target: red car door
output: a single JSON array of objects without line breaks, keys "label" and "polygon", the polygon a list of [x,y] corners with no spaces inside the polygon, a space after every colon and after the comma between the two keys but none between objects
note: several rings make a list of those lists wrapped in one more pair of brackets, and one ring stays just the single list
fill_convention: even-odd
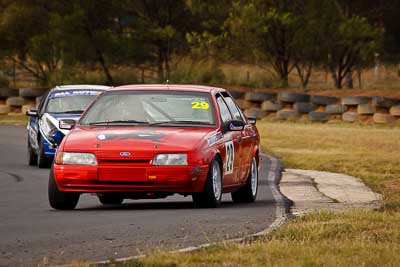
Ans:
[{"label": "red car door", "polygon": [[[242,139],[240,131],[230,131],[224,128],[223,131],[225,142],[224,144],[225,148],[225,158],[223,164],[223,185],[226,186],[234,185],[239,183],[239,177],[241,166],[240,167],[241,155],[241,139]],[[217,94],[217,101],[221,119],[222,125],[227,126],[230,121],[232,120],[232,116],[221,94]]]},{"label": "red car door", "polygon": [[242,121],[247,124],[242,131],[237,133],[240,135],[237,137],[240,141],[238,145],[240,146],[240,167],[238,179],[240,183],[247,178],[247,173],[251,165],[253,146],[253,139],[251,134],[252,126],[248,124],[245,118],[240,109],[235,103],[231,96],[227,93],[223,93],[224,99],[233,117],[233,119]]}]

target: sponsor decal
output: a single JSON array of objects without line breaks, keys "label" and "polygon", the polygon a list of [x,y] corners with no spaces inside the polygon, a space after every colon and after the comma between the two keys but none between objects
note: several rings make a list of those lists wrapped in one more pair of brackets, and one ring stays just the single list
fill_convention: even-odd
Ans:
[{"label": "sponsor decal", "polygon": [[227,141],[229,142],[225,142],[226,154],[226,159],[225,157],[226,162],[224,166],[225,166],[225,172],[226,174],[230,174],[233,173],[234,161],[234,145],[233,141]]},{"label": "sponsor decal", "polygon": [[98,135],[97,138],[98,140],[103,141],[117,140],[120,141],[132,139],[149,140],[156,142],[163,142],[159,139],[161,139],[166,136],[165,135],[165,134],[159,132],[153,131],[145,131],[143,132],[139,132],[119,134],[113,134],[115,133],[107,134],[108,133]]},{"label": "sponsor decal", "polygon": [[221,139],[223,138],[223,134],[220,132],[219,132],[214,135],[208,138],[208,145],[211,146]]},{"label": "sponsor decal", "polygon": [[103,92],[102,91],[88,90],[77,90],[73,91],[68,91],[54,92],[48,97],[51,98],[57,98],[71,96],[94,96],[98,95]]}]

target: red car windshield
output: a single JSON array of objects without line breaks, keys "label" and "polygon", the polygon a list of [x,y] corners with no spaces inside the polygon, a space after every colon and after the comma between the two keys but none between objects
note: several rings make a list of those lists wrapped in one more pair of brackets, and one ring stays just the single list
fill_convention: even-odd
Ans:
[{"label": "red car windshield", "polygon": [[215,125],[214,108],[209,94],[198,92],[164,91],[133,91],[123,90],[121,91],[112,91],[102,94],[88,110],[80,122],[81,125],[101,125],[105,124],[110,125],[132,124],[165,125],[183,124],[194,125]]}]

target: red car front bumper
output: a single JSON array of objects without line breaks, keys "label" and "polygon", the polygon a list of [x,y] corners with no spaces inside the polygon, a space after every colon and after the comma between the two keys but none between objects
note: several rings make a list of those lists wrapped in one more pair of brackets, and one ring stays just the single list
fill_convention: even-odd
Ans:
[{"label": "red car front bumper", "polygon": [[116,192],[158,192],[181,193],[188,193],[201,192],[207,176],[208,166],[160,166],[130,167],[125,165],[121,166],[91,166],[69,165],[62,165],[54,164],[53,169],[54,176],[59,190],[67,192],[93,193]]}]

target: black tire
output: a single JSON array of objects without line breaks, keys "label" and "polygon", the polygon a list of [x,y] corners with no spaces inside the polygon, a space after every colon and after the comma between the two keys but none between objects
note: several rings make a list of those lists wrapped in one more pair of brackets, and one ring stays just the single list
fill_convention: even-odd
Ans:
[{"label": "black tire", "polygon": [[339,98],[331,96],[312,95],[311,94],[310,98],[310,102],[314,104],[319,105],[325,106],[337,103]]},{"label": "black tire", "polygon": [[309,113],[309,120],[315,122],[327,122],[330,118],[330,114],[325,112],[314,112],[314,111]]},{"label": "black tire", "polygon": [[371,115],[375,113],[375,108],[370,104],[361,104],[357,106],[357,112],[362,115]]},{"label": "black tire", "polygon": [[282,92],[278,94],[278,100],[282,102],[294,103],[297,102],[309,102],[310,100],[310,95],[306,94],[294,93],[286,92]]},{"label": "black tire", "polygon": [[124,200],[122,196],[119,194],[99,194],[98,197],[100,203],[104,205],[118,205],[122,204],[123,200]]},{"label": "black tire", "polygon": [[342,114],[346,112],[347,112],[347,106],[339,104],[332,104],[327,106],[326,107],[326,112],[330,114]]},{"label": "black tire", "polygon": [[29,136],[28,138],[27,152],[28,156],[28,164],[31,166],[36,166],[38,163],[38,157],[37,155],[32,148],[29,140]]},{"label": "black tire", "polygon": [[21,97],[9,97],[8,99],[7,97],[6,103],[7,105],[17,107],[22,107],[25,103],[25,99]]},{"label": "black tire", "polygon": [[[222,174],[221,165],[218,159],[214,158],[211,162],[209,168],[206,181],[202,192],[198,193],[194,193],[192,196],[193,202],[196,207],[205,208],[215,208],[219,206],[221,202],[222,194]],[[220,186],[220,190],[219,194],[215,192],[214,187],[213,179],[214,171],[216,167],[219,172]]]},{"label": "black tire", "polygon": [[17,96],[19,95],[19,91],[17,89],[7,88],[0,88],[0,98],[5,98]]},{"label": "black tire", "polygon": [[[257,196],[258,188],[258,178],[259,178],[257,158],[253,156],[252,162],[251,169],[245,185],[243,187],[236,191],[231,193],[231,195],[233,202],[238,203],[250,203],[255,201]],[[252,180],[254,174],[253,171],[255,172],[255,188],[253,187]]]},{"label": "black tire", "polygon": [[293,106],[294,111],[295,111],[300,114],[305,114],[309,113],[314,110],[314,104],[306,102],[295,102]]},{"label": "black tire", "polygon": [[400,105],[400,99],[389,98],[378,96],[372,98],[372,102],[373,106],[387,108],[389,108],[396,105]]},{"label": "black tire", "polygon": [[371,97],[363,96],[345,96],[347,97],[342,97],[341,102],[344,105],[352,105],[367,104],[371,101]]},{"label": "black tire", "polygon": [[282,109],[282,104],[278,103],[275,103],[271,101],[264,101],[261,106],[261,110],[271,112],[275,112],[281,109]]},{"label": "black tire", "polygon": [[46,157],[44,153],[43,141],[40,141],[39,144],[39,149],[37,163],[38,161],[38,167],[41,168],[50,168],[52,163],[52,160]]},{"label": "black tire", "polygon": [[394,123],[396,120],[397,119],[393,116],[389,114],[375,113],[373,116],[373,121],[376,123],[383,124],[387,124]]},{"label": "black tire", "polygon": [[275,100],[276,98],[276,94],[274,93],[253,92],[250,92],[245,94],[245,100],[246,100],[254,102],[261,102],[269,100]]},{"label": "black tire", "polygon": [[10,111],[11,113],[11,109],[10,106],[6,105],[0,105],[0,115],[7,115]]},{"label": "black tire", "polygon": [[28,98],[35,98],[43,95],[48,89],[46,88],[22,88],[20,89],[19,90],[19,94],[21,97]]},{"label": "black tire", "polygon": [[400,105],[396,105],[398,106],[394,106],[390,108],[390,114],[394,116],[400,116]]},{"label": "black tire", "polygon": [[346,122],[354,122],[358,120],[359,116],[359,114],[355,112],[346,112],[342,114],[342,120]]},{"label": "black tire", "polygon": [[48,198],[50,206],[55,209],[62,210],[71,210],[75,208],[79,200],[80,195],[79,193],[67,192],[63,192],[59,191],[59,190],[56,183],[53,172],[53,168],[50,172],[49,178],[48,189]]}]

